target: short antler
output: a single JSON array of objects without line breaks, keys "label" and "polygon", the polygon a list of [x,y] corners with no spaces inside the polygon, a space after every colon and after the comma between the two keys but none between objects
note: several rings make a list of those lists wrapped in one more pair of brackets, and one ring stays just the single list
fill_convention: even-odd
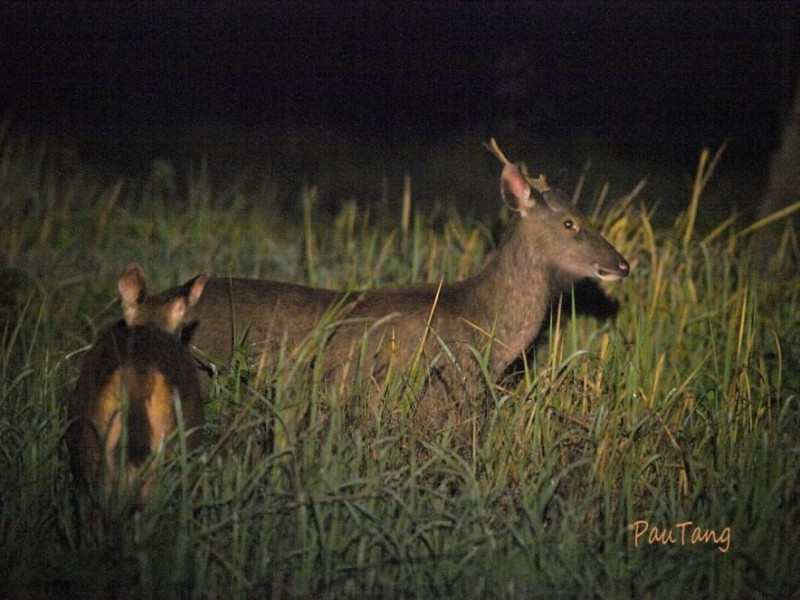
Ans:
[{"label": "short antler", "polygon": [[510,162],[502,151],[497,143],[495,138],[492,138],[488,143],[484,143],[484,146],[491,152],[504,164],[509,164]]},{"label": "short antler", "polygon": [[[540,193],[551,190],[545,176],[540,174],[538,178],[533,178],[528,174],[526,169],[524,168],[520,170],[531,187]],[[494,137],[489,142],[484,144],[490,152],[491,152],[505,165],[512,164],[507,158],[500,148]]]}]

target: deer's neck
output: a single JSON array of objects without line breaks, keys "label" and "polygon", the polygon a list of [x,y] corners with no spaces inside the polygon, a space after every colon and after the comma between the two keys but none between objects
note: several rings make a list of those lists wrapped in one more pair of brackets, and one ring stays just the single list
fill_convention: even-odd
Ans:
[{"label": "deer's neck", "polygon": [[476,276],[465,282],[466,297],[471,295],[476,321],[493,332],[493,346],[490,367],[495,374],[499,374],[534,341],[539,332],[552,300],[560,291],[555,274],[544,253],[537,252],[529,240],[525,240],[517,227],[504,241],[490,260]]}]

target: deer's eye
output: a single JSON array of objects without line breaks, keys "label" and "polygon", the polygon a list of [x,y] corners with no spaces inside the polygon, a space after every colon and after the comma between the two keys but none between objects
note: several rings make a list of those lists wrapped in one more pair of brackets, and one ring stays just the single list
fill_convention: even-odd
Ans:
[{"label": "deer's eye", "polygon": [[575,225],[573,221],[569,219],[566,219],[563,223],[564,227],[567,229],[576,229]]}]

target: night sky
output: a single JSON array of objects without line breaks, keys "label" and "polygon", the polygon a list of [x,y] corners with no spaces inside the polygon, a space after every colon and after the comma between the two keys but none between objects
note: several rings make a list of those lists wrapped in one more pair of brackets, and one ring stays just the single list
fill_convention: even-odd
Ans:
[{"label": "night sky", "polygon": [[797,75],[798,2],[691,2],[469,2],[410,3],[406,2],[129,3],[35,2],[4,3],[0,11],[0,111],[17,131],[59,133],[78,140],[181,136],[186,130],[279,133],[298,127],[332,129],[391,142],[416,137],[447,139],[466,131],[560,139],[592,134],[635,152],[695,157],[700,147],[730,138],[732,160],[765,160],[779,141],[780,117],[789,107]]}]

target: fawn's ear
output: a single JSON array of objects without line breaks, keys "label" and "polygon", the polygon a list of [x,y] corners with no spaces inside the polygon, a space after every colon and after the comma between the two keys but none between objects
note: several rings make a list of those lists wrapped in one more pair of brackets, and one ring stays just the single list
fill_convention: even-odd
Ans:
[{"label": "fawn's ear", "polygon": [[183,294],[172,300],[166,308],[164,315],[166,322],[166,326],[167,330],[174,333],[182,325],[185,314],[189,307],[194,306],[198,301],[201,296],[208,278],[203,275],[199,275],[183,285]]},{"label": "fawn's ear", "polygon": [[188,305],[193,306],[198,302],[202,294],[205,285],[208,280],[208,277],[204,275],[198,275],[190,284],[189,290],[187,296]]},{"label": "fawn's ear", "polygon": [[118,282],[118,289],[121,299],[124,319],[129,326],[134,322],[138,306],[143,303],[147,295],[146,288],[146,280],[139,266],[135,264],[130,264],[123,272]]},{"label": "fawn's ear", "polygon": [[509,207],[523,215],[536,204],[531,196],[531,190],[530,186],[525,178],[517,167],[511,163],[506,163],[501,176],[501,193],[504,200]]},{"label": "fawn's ear", "polygon": [[171,301],[171,302],[165,310],[166,328],[170,333],[176,332],[182,323],[185,314],[188,307],[186,298],[182,297],[178,297]]}]

